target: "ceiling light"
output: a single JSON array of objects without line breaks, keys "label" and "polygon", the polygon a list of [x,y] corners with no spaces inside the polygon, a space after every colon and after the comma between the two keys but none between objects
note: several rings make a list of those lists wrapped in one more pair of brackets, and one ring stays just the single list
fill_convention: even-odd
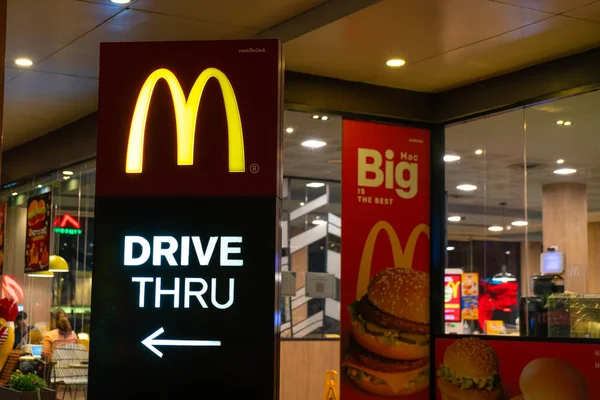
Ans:
[{"label": "ceiling light", "polygon": [[117,4],[126,4],[130,3],[131,0],[110,0],[112,3]]},{"label": "ceiling light", "polygon": [[65,180],[69,180],[70,178],[70,176],[63,176],[64,181]]},{"label": "ceiling light", "polygon": [[461,157],[457,155],[448,154],[444,156],[443,159],[446,162],[453,162],[457,161],[461,159]]},{"label": "ceiling light", "polygon": [[289,126],[286,130],[286,132],[290,134],[294,132],[294,128],[290,127]]},{"label": "ceiling light", "polygon": [[325,184],[321,182],[310,182],[312,183],[307,183],[306,186],[310,188],[320,188],[324,186],[325,186]]},{"label": "ceiling light", "polygon": [[29,273],[28,272],[27,276],[33,278],[52,278],[54,277],[54,273],[50,271],[44,270],[46,271],[41,271]]},{"label": "ceiling light", "polygon": [[559,159],[555,162],[558,164],[562,164],[566,161],[563,159]]},{"label": "ceiling light", "polygon": [[41,184],[38,184],[37,187],[39,189],[43,187]]},{"label": "ceiling light", "polygon": [[573,174],[577,172],[577,170],[572,168],[562,168],[554,171],[553,170],[554,174],[562,175],[566,175]]},{"label": "ceiling light", "polygon": [[315,120],[320,119],[320,116],[315,114],[316,115],[314,115],[311,117]]},{"label": "ceiling light", "polygon": [[477,155],[481,155],[483,154],[483,150],[481,149],[477,149],[476,151],[475,149],[475,154]]},{"label": "ceiling light", "polygon": [[510,255],[512,253],[510,251],[506,251],[505,253],[506,255]]},{"label": "ceiling light", "polygon": [[318,148],[326,146],[327,143],[323,141],[317,140],[308,140],[301,143],[302,146],[312,148]]},{"label": "ceiling light", "polygon": [[328,116],[323,116],[322,115],[321,120],[325,121],[328,120]]},{"label": "ceiling light", "polygon": [[448,251],[452,251],[455,250],[455,247],[453,246],[449,246],[445,249]]},{"label": "ceiling light", "polygon": [[306,204],[304,202],[300,202],[300,206],[304,206]]},{"label": "ceiling light", "polygon": [[488,227],[489,232],[490,231],[497,232],[503,231],[504,227],[495,225],[493,226]]},{"label": "ceiling light", "polygon": [[528,221],[521,220],[518,220],[511,222],[511,225],[519,227],[526,226],[528,225]]},{"label": "ceiling light", "polygon": [[323,225],[327,224],[327,221],[319,219],[316,219],[312,221],[312,224],[315,225]]},{"label": "ceiling light", "polygon": [[70,176],[74,174],[73,171],[65,170],[64,172],[63,170],[63,175],[65,175]]},{"label": "ceiling light", "polygon": [[509,231],[513,228],[512,227],[511,225],[507,225],[505,229]]},{"label": "ceiling light", "polygon": [[22,67],[28,67],[33,65],[33,63],[31,59],[25,58],[18,58],[16,59],[15,60],[15,64]]},{"label": "ceiling light", "polygon": [[477,186],[470,184],[462,184],[455,187],[459,190],[464,191],[472,191],[477,190]]},{"label": "ceiling light", "polygon": [[559,125],[563,125],[564,123],[564,121],[563,120],[560,120],[556,121],[556,124]]},{"label": "ceiling light", "polygon": [[17,196],[18,194],[18,192],[14,192],[13,191],[12,196]]},{"label": "ceiling light", "polygon": [[572,122],[570,121],[565,121],[564,124],[564,126],[568,126],[572,125]]},{"label": "ceiling light", "polygon": [[392,67],[400,67],[406,64],[405,60],[401,59],[389,59],[386,63],[387,66]]},{"label": "ceiling light", "polygon": [[460,222],[463,218],[460,216],[451,216],[447,218],[448,221],[453,222]]}]

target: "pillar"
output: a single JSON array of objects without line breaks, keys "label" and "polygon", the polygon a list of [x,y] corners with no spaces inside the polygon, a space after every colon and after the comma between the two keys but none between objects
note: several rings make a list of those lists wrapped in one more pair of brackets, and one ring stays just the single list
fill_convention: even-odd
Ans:
[{"label": "pillar", "polygon": [[533,274],[540,273],[540,260],[542,247],[542,243],[535,241],[536,242],[523,241],[521,244],[521,288],[521,296],[532,296],[533,294],[531,290],[531,279]]},{"label": "pillar", "polygon": [[600,222],[588,223],[588,293],[600,293]]},{"label": "pillar", "polygon": [[585,184],[575,183],[553,183],[542,186],[542,228],[544,249],[553,246],[558,246],[559,250],[565,254],[566,260],[566,269],[563,275],[565,279],[565,290],[578,293],[587,293],[589,281],[588,274],[588,231],[587,194]]}]

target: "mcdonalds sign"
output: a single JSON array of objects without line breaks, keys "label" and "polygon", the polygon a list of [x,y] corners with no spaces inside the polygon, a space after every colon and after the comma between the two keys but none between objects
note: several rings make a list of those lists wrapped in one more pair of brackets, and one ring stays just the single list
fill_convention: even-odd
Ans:
[{"label": "mcdonalds sign", "polygon": [[[277,40],[117,43],[101,44],[93,296],[94,317],[91,328],[89,399],[110,399],[195,397],[208,387],[226,387],[228,398],[244,398],[248,392],[261,399],[278,399],[278,288],[276,279],[280,257],[279,233],[282,84],[282,47]],[[128,376],[128,384],[116,393],[104,380],[106,376]],[[152,385],[147,382],[176,382],[195,382],[183,385]],[[127,327],[123,334],[113,334],[120,327]],[[115,363],[116,355],[127,363]]]}]

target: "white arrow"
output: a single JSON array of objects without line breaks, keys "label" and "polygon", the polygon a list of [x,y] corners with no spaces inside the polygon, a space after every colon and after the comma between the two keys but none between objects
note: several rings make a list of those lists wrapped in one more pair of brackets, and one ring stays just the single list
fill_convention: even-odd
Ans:
[{"label": "white arrow", "polygon": [[164,340],[166,339],[159,340],[155,339],[164,332],[164,328],[161,327],[156,331],[141,342],[144,345],[150,350],[158,356],[162,358],[163,353],[158,350],[153,346],[187,346],[204,347],[211,346],[209,347],[221,346],[221,341],[195,340]]}]

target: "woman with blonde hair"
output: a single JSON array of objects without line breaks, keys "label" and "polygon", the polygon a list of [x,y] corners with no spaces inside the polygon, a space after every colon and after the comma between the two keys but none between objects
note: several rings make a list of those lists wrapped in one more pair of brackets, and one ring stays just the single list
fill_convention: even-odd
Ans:
[{"label": "woman with blonde hair", "polygon": [[42,357],[47,361],[51,361],[53,352],[56,347],[63,344],[76,344],[78,341],[78,336],[73,330],[65,312],[64,311],[60,312],[58,310],[54,313],[55,319],[55,329],[50,330],[45,336],[43,340]]}]

